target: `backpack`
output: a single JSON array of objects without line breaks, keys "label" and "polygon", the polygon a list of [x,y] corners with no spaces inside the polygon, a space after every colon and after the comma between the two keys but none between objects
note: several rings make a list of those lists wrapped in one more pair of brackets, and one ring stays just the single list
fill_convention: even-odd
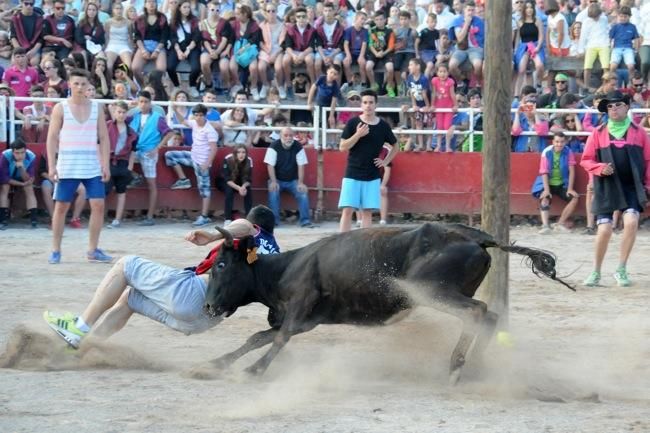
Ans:
[{"label": "backpack", "polygon": [[257,59],[258,55],[258,49],[257,45],[252,44],[248,42],[248,40],[244,38],[239,38],[235,43],[233,48],[234,58],[238,65],[244,68],[248,67],[253,61]]}]

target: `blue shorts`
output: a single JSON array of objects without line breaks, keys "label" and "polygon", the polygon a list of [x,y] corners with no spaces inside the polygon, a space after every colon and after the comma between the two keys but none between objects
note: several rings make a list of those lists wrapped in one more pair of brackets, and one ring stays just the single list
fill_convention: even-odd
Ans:
[{"label": "blue shorts", "polygon": [[610,64],[614,64],[618,66],[622,59],[626,66],[631,66],[635,65],[635,52],[633,48],[622,48],[620,47],[618,48],[614,47],[611,53],[611,57]]},{"label": "blue shorts", "polygon": [[135,256],[125,256],[124,261],[124,275],[129,286],[128,302],[129,308],[142,315],[150,318],[187,335],[204,331],[219,323],[219,319],[212,319],[203,313],[207,289],[207,285],[203,279],[191,270],[177,269]]},{"label": "blue shorts", "polygon": [[377,179],[370,181],[363,181],[347,178],[343,178],[338,208],[343,208],[348,207],[363,210],[375,210],[380,209],[380,201],[381,197],[380,192],[381,180]]},{"label": "blue shorts", "polygon": [[84,185],[87,199],[105,199],[105,186],[100,177],[99,176],[87,179],[61,179],[55,184],[53,197],[55,201],[66,202],[71,202],[78,188],[80,183]]}]

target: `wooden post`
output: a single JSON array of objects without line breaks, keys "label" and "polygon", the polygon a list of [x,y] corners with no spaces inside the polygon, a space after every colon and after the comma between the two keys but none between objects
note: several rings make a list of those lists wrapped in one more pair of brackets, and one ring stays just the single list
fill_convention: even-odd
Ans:
[{"label": "wooden post", "polygon": [[[510,109],[512,100],[511,85],[513,76],[511,22],[512,6],[509,0],[491,0],[486,2],[485,22],[486,30],[484,73],[484,131],[482,189],[482,229],[494,236],[497,241],[506,245],[509,241],[510,207],[510,179],[511,125]],[[503,329],[507,327],[508,315],[508,281],[509,275],[508,254],[499,250],[491,249],[492,265],[480,293],[481,298],[487,303],[490,309],[501,316],[499,328]]]}]

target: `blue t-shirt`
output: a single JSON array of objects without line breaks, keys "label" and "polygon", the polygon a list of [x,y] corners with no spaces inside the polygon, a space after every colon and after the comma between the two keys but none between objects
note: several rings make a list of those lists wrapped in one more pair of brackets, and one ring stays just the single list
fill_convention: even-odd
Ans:
[{"label": "blue t-shirt", "polygon": [[273,235],[260,228],[259,227],[259,233],[255,237],[255,242],[258,249],[258,254],[275,254],[280,253],[280,248],[277,243]]},{"label": "blue t-shirt", "polygon": [[209,109],[207,114],[206,116],[206,120],[211,122],[220,121],[221,121],[221,117],[219,111],[213,108],[212,108],[210,109]]},{"label": "blue t-shirt", "polygon": [[614,48],[633,48],[633,40],[640,37],[639,36],[637,29],[635,25],[631,23],[617,23],[611,27],[610,31],[609,36],[614,42]]},{"label": "blue t-shirt", "polygon": [[344,41],[348,41],[351,54],[356,55],[360,53],[363,43],[368,43],[368,30],[364,28],[358,31],[352,26],[349,26],[344,32]]},{"label": "blue t-shirt", "polygon": [[333,97],[340,98],[340,90],[337,82],[335,82],[330,85],[327,84],[327,79],[325,75],[321,75],[316,82],[317,91],[315,104],[322,107],[329,106],[331,105],[332,99]]},{"label": "blue t-shirt", "polygon": [[424,92],[428,96],[430,101],[430,84],[426,77],[422,73],[416,81],[413,76],[414,75],[409,74],[406,81],[409,96],[413,96],[415,99],[418,107],[422,107],[425,105]]}]

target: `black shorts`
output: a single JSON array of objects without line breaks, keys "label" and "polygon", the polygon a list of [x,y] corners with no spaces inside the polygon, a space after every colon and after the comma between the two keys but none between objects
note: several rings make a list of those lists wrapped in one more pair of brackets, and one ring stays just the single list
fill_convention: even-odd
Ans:
[{"label": "black shorts", "polygon": [[372,61],[374,64],[375,71],[379,70],[384,69],[386,64],[389,63],[393,63],[393,54],[388,54],[382,58],[378,58],[376,57],[371,53],[370,53],[367,58],[368,61]]},{"label": "black shorts", "polygon": [[396,71],[402,71],[406,70],[411,59],[415,58],[415,53],[405,52],[395,53],[393,59],[394,67]]},{"label": "black shorts", "polygon": [[[568,195],[567,190],[563,185],[551,185],[549,186],[552,197],[557,197],[566,202],[570,202],[573,197]],[[544,191],[541,191],[537,193],[536,192],[535,197],[539,199]]]},{"label": "black shorts", "polygon": [[111,164],[110,169],[111,178],[107,184],[106,182],[106,195],[108,195],[114,186],[117,194],[125,193],[130,182],[131,182],[132,178],[131,172],[128,169],[128,160],[118,160],[115,164]]},{"label": "black shorts", "polygon": [[[623,193],[627,206],[623,208],[619,209],[619,211],[624,212],[630,210],[635,210],[640,213],[643,212],[643,207],[640,205],[637,194],[636,189],[633,185],[622,185],[622,189]],[[596,217],[597,221],[605,219],[611,221],[613,218],[613,212],[608,213],[598,214]]]}]

